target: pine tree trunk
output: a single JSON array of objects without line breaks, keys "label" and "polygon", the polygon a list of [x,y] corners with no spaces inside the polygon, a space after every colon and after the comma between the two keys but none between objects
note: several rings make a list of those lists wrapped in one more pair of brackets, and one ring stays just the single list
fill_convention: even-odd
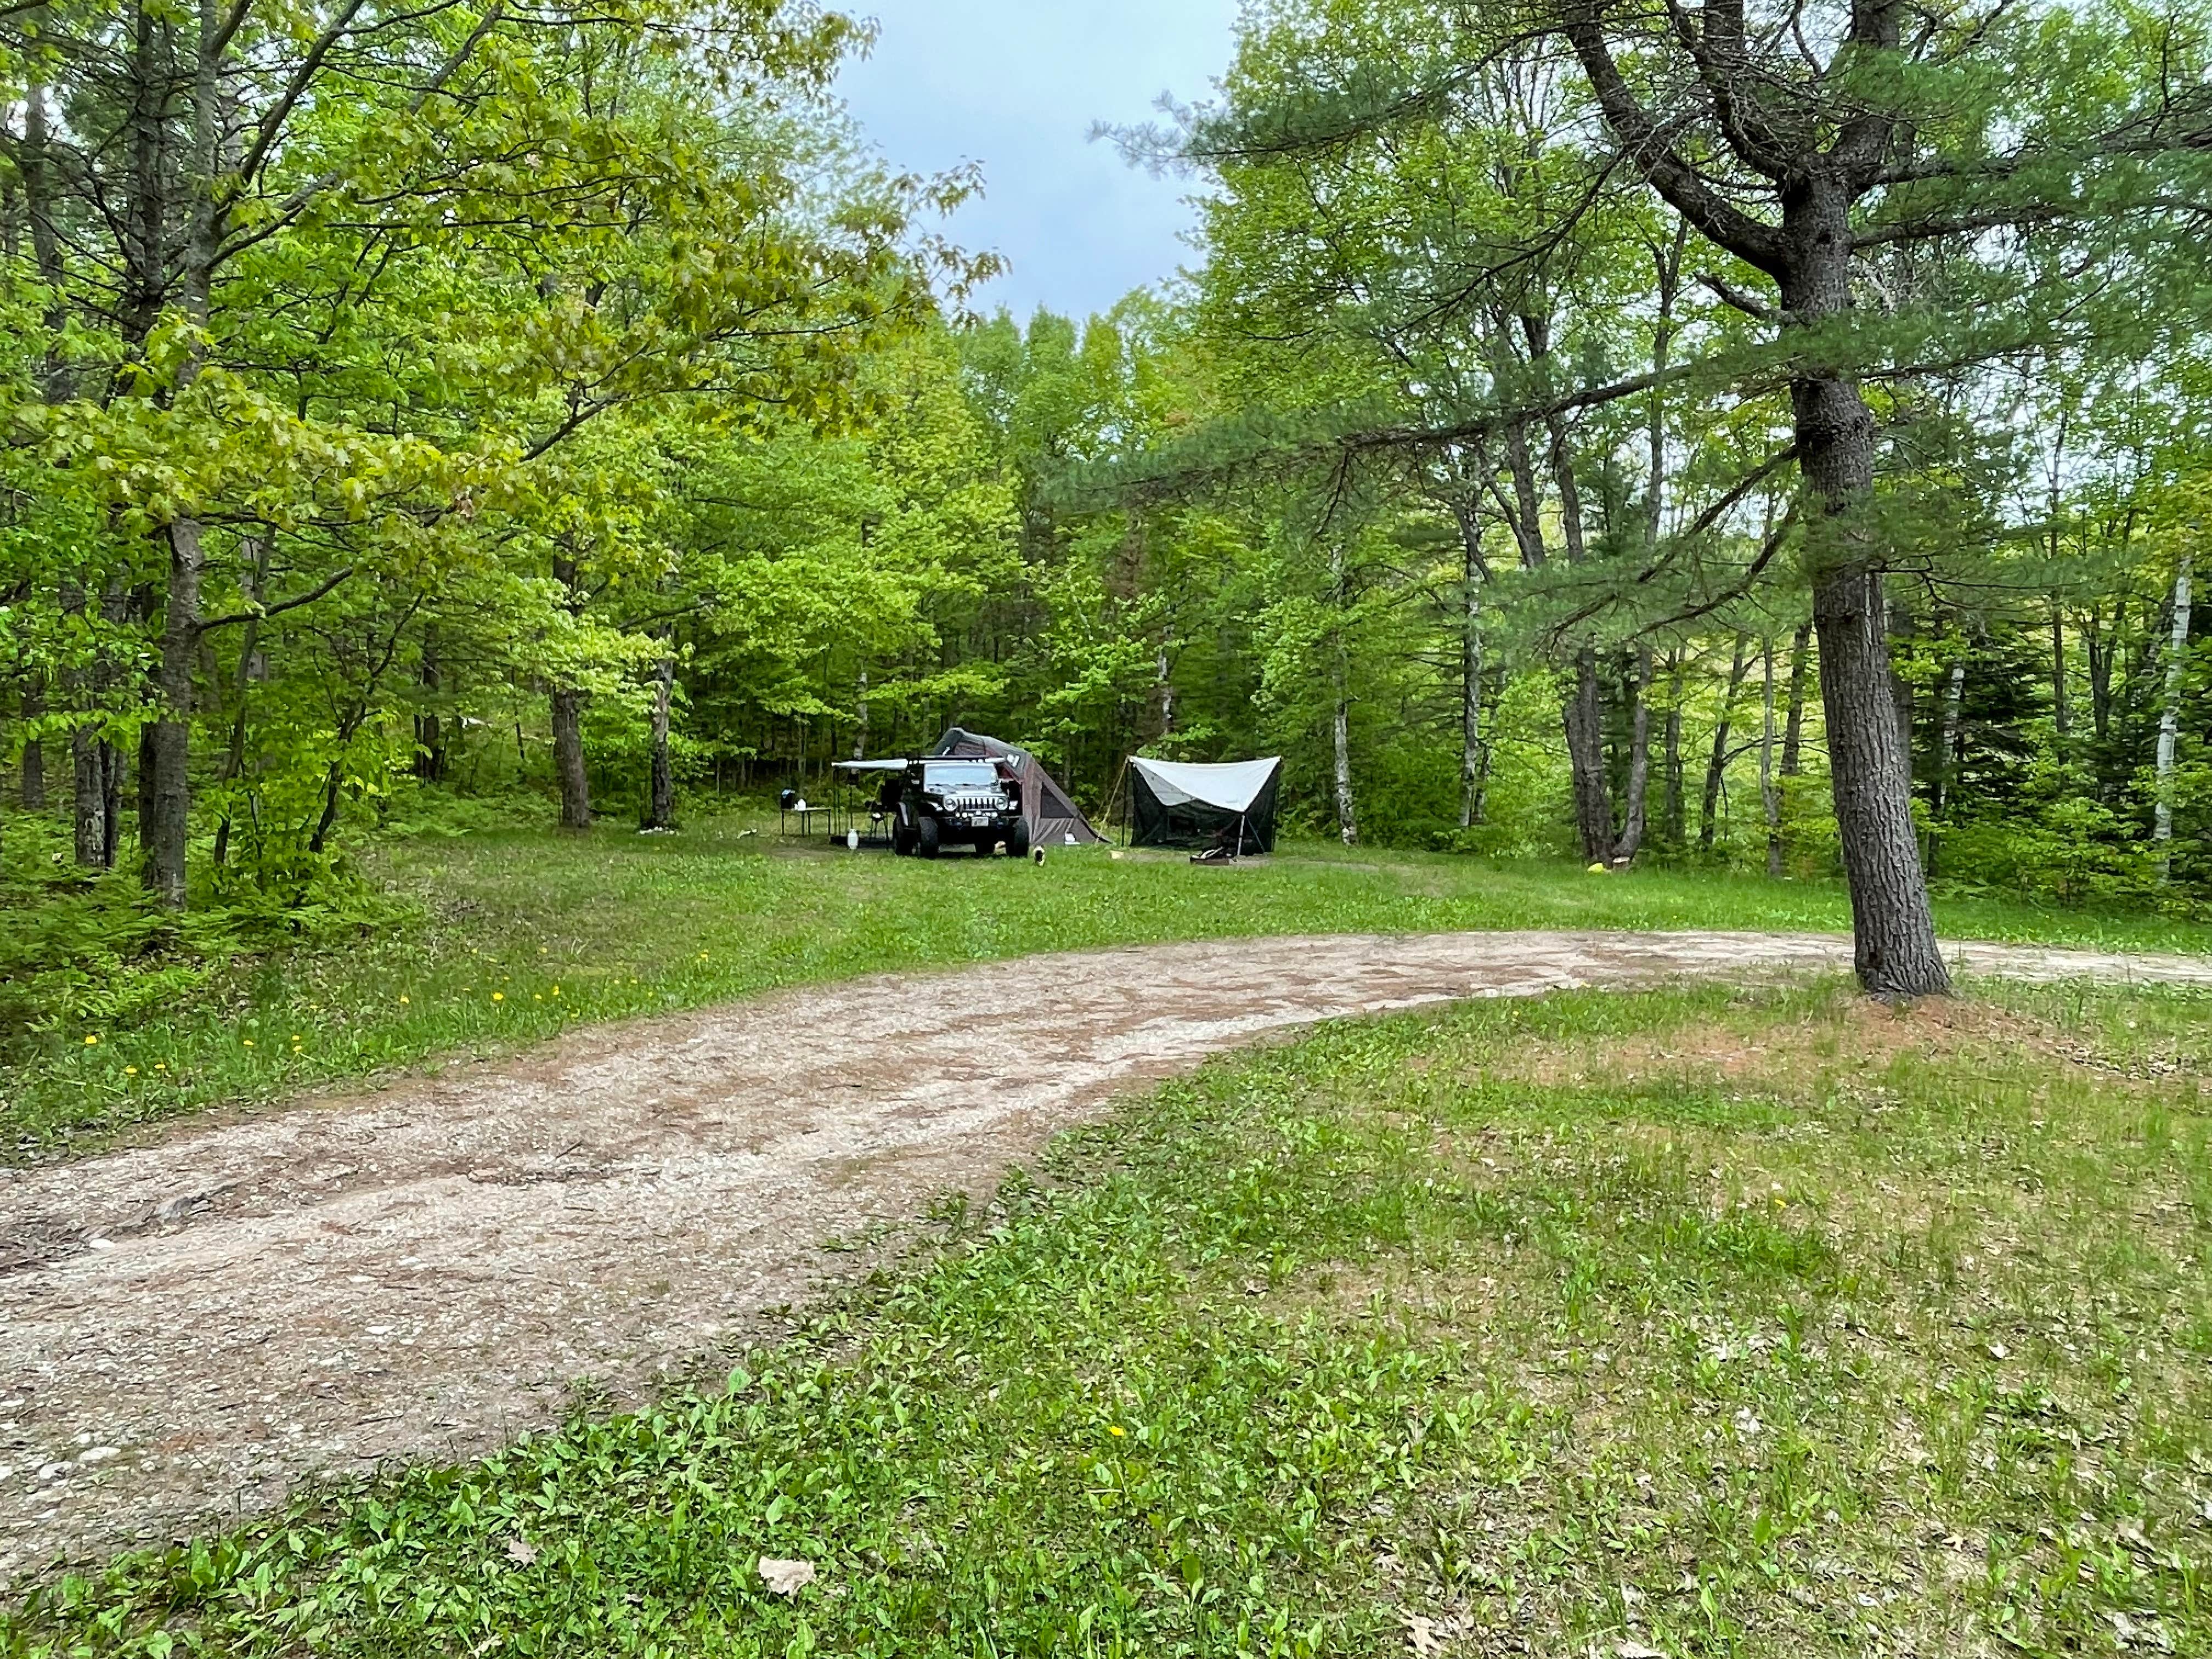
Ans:
[{"label": "pine tree trunk", "polygon": [[1464,614],[1462,628],[1462,794],[1460,828],[1465,831],[1481,822],[1484,776],[1482,699],[1484,664],[1481,630],[1482,562],[1478,527],[1469,514],[1462,514]]},{"label": "pine tree trunk", "polygon": [[1663,832],[1668,847],[1679,850],[1686,842],[1685,779],[1681,745],[1684,721],[1683,702],[1686,661],[1686,654],[1679,646],[1670,653],[1669,704],[1665,732],[1662,768],[1664,775]]},{"label": "pine tree trunk", "polygon": [[1653,652],[1647,647],[1640,653],[1638,678],[1632,689],[1634,706],[1623,819],[1619,835],[1609,850],[1610,861],[1617,866],[1632,862],[1641,851],[1648,827],[1648,796],[1650,765],[1650,693],[1656,666]]},{"label": "pine tree trunk", "polygon": [[675,673],[673,656],[662,658],[657,668],[650,730],[650,773],[647,808],[643,825],[645,830],[666,830],[673,828],[673,790],[670,750],[671,714]]},{"label": "pine tree trunk", "polygon": [[1720,718],[1713,737],[1703,790],[1699,844],[1701,852],[1709,855],[1716,849],[1719,800],[1723,784],[1733,725],[1733,714],[1748,666],[1747,636],[1738,635],[1735,643],[1734,658]]},{"label": "pine tree trunk", "polygon": [[[1936,938],[1911,815],[1910,765],[1891,702],[1883,551],[1867,521],[1875,488],[1875,419],[1855,380],[1809,375],[1792,386],[1793,424],[1802,477],[1813,508],[1808,549],[1835,811],[1853,910],[1856,963],[1862,986],[1878,996],[1914,996],[1948,992],[1951,980]],[[1786,195],[1783,228],[1794,257],[1779,286],[1786,333],[1846,314],[1853,307],[1850,187],[1835,177],[1815,173]]]},{"label": "pine tree trunk", "polygon": [[2164,702],[2157,743],[2155,763],[2156,799],[2153,838],[2161,885],[2171,882],[2174,829],[2174,787],[2179,731],[2192,617],[2192,557],[2185,552],[2179,562],[2172,592],[2172,621]]},{"label": "pine tree trunk", "polygon": [[1331,551],[1332,592],[1337,614],[1335,634],[1331,642],[1333,677],[1332,738],[1336,809],[1340,838],[1346,848],[1358,846],[1358,838],[1350,752],[1349,714],[1349,648],[1345,629],[1348,601],[1347,573],[1343,546],[1338,543]]},{"label": "pine tree trunk", "polygon": [[[2091,698],[2092,731],[2100,747],[2109,742],[2113,710],[2112,685],[2112,649],[2106,641],[2102,628],[2101,605],[2093,605],[2085,617],[2085,649]],[[2120,632],[2116,605],[2114,634]]]},{"label": "pine tree trunk", "polygon": [[2052,702],[2055,734],[2063,741],[2070,735],[2071,716],[2063,614],[2060,607],[2053,605],[2051,623]]},{"label": "pine tree trunk", "polygon": [[1610,784],[1605,757],[1602,696],[1594,647],[1585,647],[1577,653],[1572,682],[1564,710],[1564,726],[1570,764],[1576,824],[1585,862],[1610,862],[1614,836]]},{"label": "pine tree trunk", "polygon": [[1809,622],[1798,628],[1792,644],[1788,710],[1780,764],[1781,775],[1785,780],[1802,775],[1802,738],[1806,684],[1813,628]]},{"label": "pine tree trunk", "polygon": [[588,774],[580,729],[581,713],[587,694],[576,688],[554,690],[550,704],[555,767],[561,799],[560,825],[563,830],[588,830],[592,822]]},{"label": "pine tree trunk", "polygon": [[1776,770],[1777,725],[1777,690],[1774,641],[1771,637],[1765,641],[1762,653],[1763,683],[1763,719],[1760,752],[1760,793],[1767,831],[1766,869],[1770,878],[1779,878],[1784,872],[1784,852],[1781,829],[1781,801]]}]

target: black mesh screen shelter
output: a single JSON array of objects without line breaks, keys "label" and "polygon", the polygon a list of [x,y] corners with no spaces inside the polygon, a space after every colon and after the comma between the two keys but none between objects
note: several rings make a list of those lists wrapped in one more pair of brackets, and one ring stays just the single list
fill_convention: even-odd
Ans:
[{"label": "black mesh screen shelter", "polygon": [[1283,762],[1277,757],[1222,765],[1183,764],[1133,757],[1129,763],[1129,810],[1132,843],[1136,846],[1225,850],[1240,856],[1270,854],[1275,849],[1277,808]]},{"label": "black mesh screen shelter", "polygon": [[1033,847],[1100,844],[1103,842],[1060,787],[1031,753],[994,738],[955,727],[948,730],[931,753],[933,758],[986,758],[1012,762],[1020,784],[1024,816]]}]

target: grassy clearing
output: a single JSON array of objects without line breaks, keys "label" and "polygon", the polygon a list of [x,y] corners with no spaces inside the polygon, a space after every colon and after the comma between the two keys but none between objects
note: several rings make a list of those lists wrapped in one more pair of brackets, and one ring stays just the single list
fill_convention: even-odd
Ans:
[{"label": "grassy clearing", "polygon": [[[2190,992],[2003,991],[1994,1003],[1888,1012],[1829,989],[1565,997],[1329,1029],[1294,1047],[1224,1060],[1054,1150],[1048,1185],[1011,1184],[991,1215],[941,1217],[955,1249],[741,1362],[728,1388],[531,1441],[481,1466],[421,1469],[335,1495],[247,1533],[51,1587],[4,1629],[0,1653],[889,1655],[1662,1654],[1666,1656],[2212,1652],[2212,996]],[[822,1579],[789,1602],[763,1593],[762,1555],[817,1563]]]},{"label": "grassy clearing", "polygon": [[[376,873],[422,920],[372,929],[337,947],[122,971],[106,1000],[0,1046],[0,1160],[70,1155],[130,1127],[217,1103],[252,1102],[439,1055],[495,1051],[546,1037],[571,1024],[686,1007],[769,988],[878,970],[1136,942],[1267,933],[1522,927],[1846,929],[1850,917],[1840,886],[1653,871],[1609,878],[1565,867],[1303,846],[1272,863],[1235,870],[1194,869],[1183,860],[1060,852],[1044,867],[777,849],[754,821],[729,817],[673,837],[501,831],[386,842],[375,854]],[[1976,900],[1939,906],[1942,922],[1956,937],[2155,950],[2212,951],[2212,927],[2124,914],[2049,910]]]}]

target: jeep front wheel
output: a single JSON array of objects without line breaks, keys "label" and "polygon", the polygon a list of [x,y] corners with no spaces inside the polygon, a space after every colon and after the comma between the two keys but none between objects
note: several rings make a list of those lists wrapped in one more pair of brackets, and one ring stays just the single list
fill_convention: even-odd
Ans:
[{"label": "jeep front wheel", "polygon": [[935,860],[941,851],[941,827],[933,817],[923,816],[918,820],[915,829],[917,851],[923,859]]}]

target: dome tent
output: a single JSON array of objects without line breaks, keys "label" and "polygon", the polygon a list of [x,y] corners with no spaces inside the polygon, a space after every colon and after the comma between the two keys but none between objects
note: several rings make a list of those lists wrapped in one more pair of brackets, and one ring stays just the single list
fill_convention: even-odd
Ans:
[{"label": "dome tent", "polygon": [[1220,765],[1177,763],[1133,757],[1129,763],[1129,821],[1134,846],[1221,848],[1242,856],[1271,854],[1275,846],[1277,805],[1283,763],[1279,757]]},{"label": "dome tent", "polygon": [[931,758],[985,758],[1011,762],[1020,786],[1024,814],[1033,847],[1101,844],[1103,841],[1033,754],[996,738],[955,726],[946,732],[931,753]]}]

